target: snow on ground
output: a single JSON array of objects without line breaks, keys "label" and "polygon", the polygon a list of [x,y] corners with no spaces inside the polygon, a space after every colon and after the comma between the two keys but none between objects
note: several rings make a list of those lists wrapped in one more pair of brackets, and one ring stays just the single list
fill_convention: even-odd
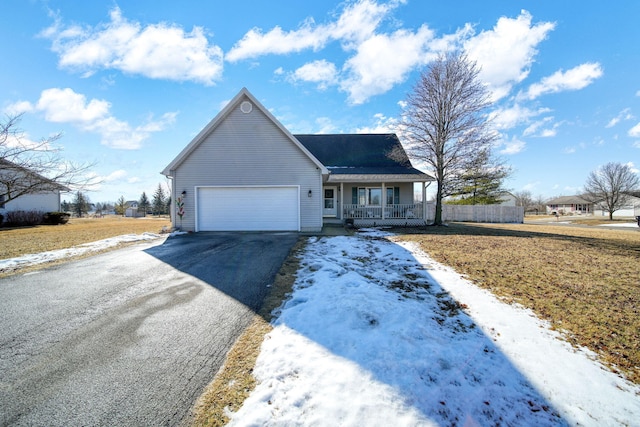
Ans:
[{"label": "snow on ground", "polygon": [[633,228],[637,228],[638,226],[637,222],[633,222],[629,223],[618,223],[604,224],[600,224],[600,226],[614,227]]},{"label": "snow on ground", "polygon": [[69,257],[102,250],[123,243],[159,239],[161,235],[150,233],[144,233],[140,234],[132,234],[122,235],[80,245],[69,248],[25,255],[18,257],[0,260],[0,271],[12,270],[28,266],[50,262]]},{"label": "snow on ground", "polygon": [[526,309],[500,302],[488,292],[479,289],[449,268],[437,263],[411,243],[393,243],[384,233],[370,230],[353,236],[311,238],[303,256],[293,293],[280,309],[272,331],[265,338],[254,372],[259,384],[238,412],[229,414],[233,426],[293,425],[390,426],[464,425],[469,426],[505,425],[518,426],[565,425],[640,425],[640,388],[626,382],[600,365],[589,352],[575,350]]}]

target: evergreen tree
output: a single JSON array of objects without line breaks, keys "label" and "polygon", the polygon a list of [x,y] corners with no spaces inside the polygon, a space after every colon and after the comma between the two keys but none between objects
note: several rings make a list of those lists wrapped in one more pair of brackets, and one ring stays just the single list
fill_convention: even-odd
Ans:
[{"label": "evergreen tree", "polygon": [[89,201],[88,197],[81,192],[77,191],[72,202],[72,208],[73,212],[77,217],[81,217],[89,211]]},{"label": "evergreen tree", "polygon": [[61,204],[61,210],[64,212],[70,212],[72,209],[72,207],[70,203],[66,201],[63,201]]},{"label": "evergreen tree", "polygon": [[497,160],[492,157],[489,149],[485,149],[477,153],[473,161],[466,170],[451,179],[451,194],[456,199],[446,202],[450,204],[481,205],[498,204],[502,202],[501,195],[505,191],[502,185],[504,179],[509,175],[511,171]]},{"label": "evergreen tree", "polygon": [[139,200],[138,205],[138,209],[143,211],[143,216],[146,216],[146,214],[150,206],[150,203],[148,198],[146,194],[146,192],[143,192]]},{"label": "evergreen tree", "polygon": [[120,196],[120,197],[117,201],[115,206],[114,209],[117,215],[124,215],[126,210],[126,202],[123,196]]},{"label": "evergreen tree", "polygon": [[160,183],[158,186],[153,196],[152,206],[152,210],[155,215],[159,215],[166,214],[167,204],[166,199],[166,195]]}]

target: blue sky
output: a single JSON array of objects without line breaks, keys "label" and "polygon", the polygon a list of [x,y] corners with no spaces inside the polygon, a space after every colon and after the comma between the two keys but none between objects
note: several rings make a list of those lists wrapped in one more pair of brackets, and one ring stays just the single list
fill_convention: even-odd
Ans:
[{"label": "blue sky", "polygon": [[159,183],[167,184],[160,172],[242,87],[246,87],[293,133],[389,132],[402,114],[402,103],[421,72],[437,54],[448,49],[463,49],[482,69],[481,75],[495,102],[491,116],[501,137],[495,149],[515,171],[505,186],[514,191],[528,190],[535,196],[550,197],[575,194],[582,188],[589,172],[610,161],[630,164],[636,171],[640,166],[640,35],[637,29],[640,1],[461,1],[377,0],[303,2],[291,0],[225,2],[142,0],[80,2],[73,0],[3,0],[0,29],[4,58],[0,73],[0,106],[4,114],[24,113],[20,126],[32,141],[61,132],[65,158],[77,162],[96,162],[92,172],[103,181],[88,195],[94,203],[138,198],[144,190],[150,196]]}]

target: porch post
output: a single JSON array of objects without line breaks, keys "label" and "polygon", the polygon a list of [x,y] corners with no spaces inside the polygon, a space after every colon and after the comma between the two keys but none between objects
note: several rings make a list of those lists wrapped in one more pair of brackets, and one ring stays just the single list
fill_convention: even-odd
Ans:
[{"label": "porch post", "polygon": [[426,183],[424,182],[421,183],[422,195],[423,219],[426,223],[427,219],[427,215],[426,196]]},{"label": "porch post", "polygon": [[386,202],[386,186],[384,182],[382,182],[382,197],[381,204],[382,202],[381,211],[382,220],[386,219],[385,218],[385,214]]},{"label": "porch post", "polygon": [[343,220],[344,219],[343,214],[344,216],[343,200],[344,188],[344,184],[342,181],[340,184],[340,194],[338,210],[339,208],[338,217],[338,218]]}]

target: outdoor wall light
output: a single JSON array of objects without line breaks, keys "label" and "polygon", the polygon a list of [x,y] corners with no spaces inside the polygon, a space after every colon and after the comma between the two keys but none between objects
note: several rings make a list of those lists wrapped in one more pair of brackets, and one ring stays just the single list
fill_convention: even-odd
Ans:
[{"label": "outdoor wall light", "polygon": [[186,196],[187,193],[185,189],[184,191],[181,192],[183,193],[181,193],[183,197]]},{"label": "outdoor wall light", "polygon": [[308,192],[308,197],[311,198],[312,196],[312,192],[311,188]]}]

